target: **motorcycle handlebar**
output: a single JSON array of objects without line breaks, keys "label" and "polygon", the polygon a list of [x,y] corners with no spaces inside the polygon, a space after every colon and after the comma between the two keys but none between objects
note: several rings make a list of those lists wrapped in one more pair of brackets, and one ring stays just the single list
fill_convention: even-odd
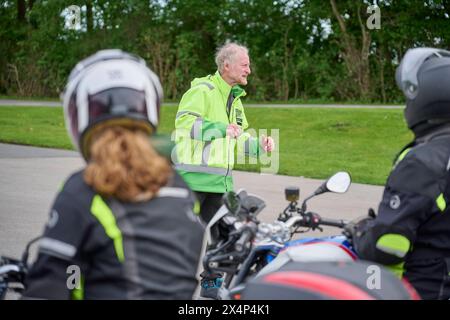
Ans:
[{"label": "motorcycle handlebar", "polygon": [[21,265],[20,261],[1,256],[0,257],[0,276],[4,276],[9,274],[12,273],[18,273],[22,271],[23,269],[22,265]]},{"label": "motorcycle handlebar", "polygon": [[235,250],[240,252],[243,251],[249,241],[256,235],[257,229],[257,225],[252,221],[245,226],[239,238],[236,242],[234,246]]},{"label": "motorcycle handlebar", "polygon": [[288,219],[284,224],[291,230],[299,226],[307,227],[316,228],[322,225],[335,227],[344,228],[347,224],[349,222],[341,219],[337,220],[334,219],[322,218],[318,213],[309,212],[303,215],[294,216]]},{"label": "motorcycle handlebar", "polygon": [[338,220],[334,219],[322,218],[319,214],[312,212],[308,212],[304,214],[302,214],[302,219],[298,221],[297,220],[298,225],[306,227],[312,228],[313,230],[317,228],[320,229],[320,226],[329,226],[341,228],[344,228],[348,222],[344,220],[340,219]]},{"label": "motorcycle handlebar", "polygon": [[346,221],[339,219],[341,220],[328,219],[324,218],[320,218],[320,220],[319,224],[322,225],[331,226],[340,228],[344,228],[347,223]]},{"label": "motorcycle handlebar", "polygon": [[20,267],[18,265],[14,264],[6,264],[8,265],[4,265],[0,266],[0,277],[6,275],[13,273],[18,273],[22,271]]}]

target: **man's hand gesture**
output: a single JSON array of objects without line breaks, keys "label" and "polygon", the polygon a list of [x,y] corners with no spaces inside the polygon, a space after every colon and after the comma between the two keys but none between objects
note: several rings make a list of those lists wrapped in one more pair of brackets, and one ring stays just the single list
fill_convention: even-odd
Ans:
[{"label": "man's hand gesture", "polygon": [[265,152],[269,152],[273,151],[275,147],[275,143],[272,137],[268,136],[267,138],[265,135],[262,135],[260,140],[260,144],[263,149]]},{"label": "man's hand gesture", "polygon": [[227,136],[230,136],[232,138],[237,138],[241,133],[241,127],[236,124],[232,123],[228,125],[226,131]]}]

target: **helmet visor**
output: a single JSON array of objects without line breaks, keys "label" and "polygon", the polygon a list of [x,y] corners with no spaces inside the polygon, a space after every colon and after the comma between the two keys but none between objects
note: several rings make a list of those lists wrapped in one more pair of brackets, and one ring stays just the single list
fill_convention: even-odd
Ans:
[{"label": "helmet visor", "polygon": [[89,111],[89,126],[102,120],[114,117],[127,117],[148,120],[146,100],[144,91],[140,91],[128,88],[115,88],[102,91],[93,95],[89,95],[88,99]]},{"label": "helmet visor", "polygon": [[445,50],[433,48],[414,48],[407,51],[400,64],[396,71],[396,81],[398,86],[403,92],[407,98],[412,99],[416,97],[418,89],[418,77],[417,79],[418,72],[423,63],[429,58],[433,56],[438,57],[447,56],[445,57],[450,57],[450,52]]}]

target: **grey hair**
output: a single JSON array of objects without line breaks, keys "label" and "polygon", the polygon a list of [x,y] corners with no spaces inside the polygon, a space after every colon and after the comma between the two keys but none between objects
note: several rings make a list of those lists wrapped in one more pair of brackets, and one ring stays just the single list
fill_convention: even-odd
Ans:
[{"label": "grey hair", "polygon": [[222,72],[225,61],[232,62],[236,54],[241,50],[245,52],[248,56],[248,48],[244,46],[237,43],[231,42],[229,42],[218,48],[216,52],[215,59],[216,64],[218,68],[219,72]]}]

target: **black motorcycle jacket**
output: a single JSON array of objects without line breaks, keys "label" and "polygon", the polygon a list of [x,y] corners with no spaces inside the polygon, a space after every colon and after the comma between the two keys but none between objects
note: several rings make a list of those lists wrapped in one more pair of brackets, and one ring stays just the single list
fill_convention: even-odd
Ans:
[{"label": "black motorcycle jacket", "polygon": [[416,140],[404,149],[397,158],[384,190],[383,197],[378,209],[378,216],[374,219],[366,220],[353,235],[353,242],[356,250],[361,258],[381,263],[391,267],[411,282],[423,299],[450,299],[450,177],[449,173],[450,161],[450,129],[447,127]]},{"label": "black motorcycle jacket", "polygon": [[104,199],[85,183],[82,171],[76,173],[70,177],[57,197],[51,210],[50,217],[39,245],[38,258],[31,268],[25,282],[26,288],[23,298],[66,299],[191,299],[197,285],[196,274],[201,252],[204,228],[197,214],[196,198],[178,174],[174,173],[173,177],[166,186],[160,189],[158,195],[149,201],[142,202],[124,203],[113,199]]}]

